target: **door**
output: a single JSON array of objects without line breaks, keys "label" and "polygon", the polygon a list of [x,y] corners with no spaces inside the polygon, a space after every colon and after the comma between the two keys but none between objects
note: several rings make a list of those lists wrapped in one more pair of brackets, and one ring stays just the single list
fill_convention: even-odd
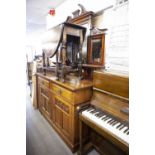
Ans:
[{"label": "door", "polygon": [[40,110],[50,121],[51,117],[51,104],[49,98],[49,93],[47,88],[41,87],[40,88]]},{"label": "door", "polygon": [[55,106],[55,123],[58,128],[62,129],[62,118],[63,112],[58,108],[60,107]]},{"label": "door", "polygon": [[56,126],[61,129],[62,133],[67,137],[69,138],[70,137],[71,129],[71,120],[70,109],[70,105],[66,103],[68,102],[63,102],[56,98],[55,99],[55,103],[54,112],[55,118],[54,118]]}]

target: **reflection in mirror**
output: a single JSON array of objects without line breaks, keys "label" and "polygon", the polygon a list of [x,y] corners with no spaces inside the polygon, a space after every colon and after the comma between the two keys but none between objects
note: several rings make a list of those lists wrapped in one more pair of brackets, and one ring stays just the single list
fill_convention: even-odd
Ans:
[{"label": "reflection in mirror", "polygon": [[88,64],[100,65],[104,65],[104,56],[105,40],[105,35],[103,32],[102,34],[98,34],[89,36],[88,39]]},{"label": "reflection in mirror", "polygon": [[79,49],[80,37],[71,35],[67,35],[67,56],[68,60],[67,65],[71,65],[73,67],[77,64],[75,64],[77,61],[77,55],[79,51]]},{"label": "reflection in mirror", "polygon": [[102,44],[102,40],[100,39],[93,39],[91,45],[92,43],[92,58],[93,62],[98,62],[98,64],[101,60],[101,54]]},{"label": "reflection in mirror", "polygon": [[85,37],[83,44],[82,51],[82,58],[84,63],[86,63],[87,59],[87,38],[90,34],[90,30],[89,32],[90,28],[90,24],[88,23],[84,24],[81,25],[86,28],[87,28],[86,34]]}]

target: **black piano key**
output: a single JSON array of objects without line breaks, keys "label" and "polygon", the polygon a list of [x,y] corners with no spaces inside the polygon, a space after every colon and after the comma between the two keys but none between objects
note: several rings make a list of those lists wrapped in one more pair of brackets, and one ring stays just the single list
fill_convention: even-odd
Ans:
[{"label": "black piano key", "polygon": [[97,112],[97,110],[95,109],[91,112],[89,112],[93,114]]},{"label": "black piano key", "polygon": [[125,126],[126,125],[122,125],[119,129],[120,130],[122,130]]},{"label": "black piano key", "polygon": [[123,124],[117,129],[122,130],[120,129],[124,128],[124,124]]},{"label": "black piano key", "polygon": [[104,120],[108,117],[107,115],[103,118],[101,119]]},{"label": "black piano key", "polygon": [[93,108],[93,111],[97,109]]},{"label": "black piano key", "polygon": [[90,112],[91,114],[95,112],[95,109]]},{"label": "black piano key", "polygon": [[96,114],[97,117],[101,117],[105,114],[101,111],[100,110],[98,114]]},{"label": "black piano key", "polygon": [[123,125],[121,124],[116,127],[118,129]]},{"label": "black piano key", "polygon": [[92,114],[94,115],[95,116],[100,112],[96,112]]},{"label": "black piano key", "polygon": [[102,120],[106,117],[105,113],[102,117],[101,115],[101,120]]},{"label": "black piano key", "polygon": [[102,117],[101,115],[101,120],[102,120],[106,117],[105,113]]},{"label": "black piano key", "polygon": [[108,120],[110,117],[109,116],[105,118],[104,121]]},{"label": "black piano key", "polygon": [[110,124],[110,125],[116,120],[113,119],[107,122]]},{"label": "black piano key", "polygon": [[115,122],[111,124],[113,126],[117,124],[118,122],[119,121],[115,121]]},{"label": "black piano key", "polygon": [[115,120],[113,118],[109,123],[111,126],[112,124],[112,122],[113,124]]},{"label": "black piano key", "polygon": [[125,131],[124,129],[124,133],[126,133],[130,130],[129,129],[128,127]]},{"label": "black piano key", "polygon": [[103,122],[108,116],[106,116],[102,118]]},{"label": "black piano key", "polygon": [[99,112],[94,115],[96,116],[100,115],[100,111],[97,111]]},{"label": "black piano key", "polygon": [[97,115],[103,114],[103,112],[99,110],[98,111],[99,113]]},{"label": "black piano key", "polygon": [[107,116],[106,114],[102,119],[102,120],[106,118]]},{"label": "black piano key", "polygon": [[94,109],[94,108],[91,107],[87,109],[87,113],[88,112]]},{"label": "black piano key", "polygon": [[110,120],[106,123],[110,124],[111,121],[112,123],[113,119]]},{"label": "black piano key", "polygon": [[87,110],[89,109],[85,110],[86,112],[90,112],[92,109]]},{"label": "black piano key", "polygon": [[123,132],[126,133],[129,131],[129,128],[128,128]]},{"label": "black piano key", "polygon": [[98,114],[97,117],[100,118],[105,114]]},{"label": "black piano key", "polygon": [[128,130],[127,135],[129,135],[129,131]]},{"label": "black piano key", "polygon": [[113,120],[115,121],[110,124],[113,126],[115,125],[119,122],[117,120]]}]

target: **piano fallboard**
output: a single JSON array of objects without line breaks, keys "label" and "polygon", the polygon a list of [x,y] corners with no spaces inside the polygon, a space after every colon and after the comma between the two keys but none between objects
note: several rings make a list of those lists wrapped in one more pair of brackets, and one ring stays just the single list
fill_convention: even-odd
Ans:
[{"label": "piano fallboard", "polygon": [[129,119],[129,115],[124,113],[124,112],[121,111],[124,109],[128,109],[129,107],[128,100],[117,98],[119,97],[113,96],[109,94],[104,93],[97,90],[93,90],[93,96],[90,102],[90,104],[101,109],[101,110],[105,111],[114,116],[119,118],[123,121],[128,121]]}]

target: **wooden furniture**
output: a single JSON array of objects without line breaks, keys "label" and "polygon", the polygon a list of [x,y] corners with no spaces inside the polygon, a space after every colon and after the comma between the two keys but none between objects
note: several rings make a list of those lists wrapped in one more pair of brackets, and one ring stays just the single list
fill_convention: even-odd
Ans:
[{"label": "wooden furniture", "polygon": [[44,76],[44,75],[37,73],[38,93],[38,106],[39,110],[61,137],[73,152],[74,152],[78,149],[79,143],[79,138],[78,134],[79,130],[78,123],[78,115],[77,110],[76,110],[79,105],[83,105],[87,103],[90,99],[92,95],[92,82],[85,80],[83,80],[79,83],[74,84],[72,83],[67,82],[63,83],[57,80],[56,81],[56,77],[49,75]]},{"label": "wooden furniture", "polygon": [[[52,47],[50,47],[50,50],[48,45],[43,50],[43,59],[44,59],[43,63],[43,67],[49,67],[49,59],[47,58],[51,58],[56,55],[56,62],[55,71],[57,78],[63,82],[65,81],[65,75],[74,72],[78,72],[79,76],[79,78],[82,78],[82,44],[84,40],[86,31],[86,28],[79,25],[74,24],[66,22],[65,22],[61,24],[62,26],[59,30],[58,32],[57,30],[58,36],[60,33],[60,37],[56,48],[54,52],[52,49]],[[49,40],[47,36],[45,43],[48,44],[49,41]],[[55,45],[55,39],[53,44]]]},{"label": "wooden furniture", "polygon": [[96,70],[102,70],[106,67],[100,65],[88,64],[82,64],[83,71],[84,69],[83,75],[85,79],[93,80],[93,72]]},{"label": "wooden furniture", "polygon": [[[102,33],[97,29],[93,28],[92,30],[92,34],[94,30],[95,29],[98,34],[93,35],[89,35],[88,37],[87,50],[88,48],[87,53],[87,62],[86,64],[82,64],[82,67],[84,71],[84,78],[86,79],[93,80],[93,73],[95,70],[99,70],[102,69],[102,71],[105,67],[105,61],[104,63],[105,51],[104,53],[105,46],[105,33]],[[106,31],[106,29],[102,30],[105,31]]]},{"label": "wooden furniture", "polygon": [[38,107],[40,111],[46,118],[47,119],[49,120],[47,121],[51,121],[51,108],[50,99],[49,88],[49,84],[50,84],[49,80],[39,77],[37,79],[38,97]]},{"label": "wooden furniture", "polygon": [[92,24],[92,21],[91,20],[94,13],[92,11],[88,11],[86,12],[81,14],[77,17],[70,20],[69,22],[76,24],[82,25],[87,24]]},{"label": "wooden furniture", "polygon": [[105,34],[103,33],[104,34],[100,34],[88,36],[88,54],[87,52],[88,56],[88,64],[100,65],[104,65],[104,55],[105,51],[104,53],[105,43]]},{"label": "wooden furniture", "polygon": [[77,24],[82,26],[86,28],[87,29],[83,45],[82,50],[82,62],[85,63],[87,62],[87,37],[91,34],[92,24],[92,18],[94,14],[94,12],[90,11],[81,11],[81,14],[77,17],[70,20],[68,21],[74,24]]},{"label": "wooden furniture", "polygon": [[[85,108],[81,109],[80,116],[80,130],[79,134],[80,140],[80,145],[79,154],[84,155],[88,153],[94,147],[99,153],[109,155],[124,155],[129,154],[129,145],[128,141],[129,127],[128,121],[129,119],[128,112],[129,104],[128,106],[129,99],[128,101],[129,95],[129,80],[127,76],[114,74],[106,72],[94,72],[93,89],[93,96],[90,102],[90,105]],[[89,132],[89,136],[85,136],[83,128],[87,125]],[[124,130],[122,133],[125,138],[117,134],[116,135],[116,130],[120,133],[122,129]],[[108,123],[111,123],[109,129],[107,126]],[[114,125],[118,125],[116,129],[114,130]],[[109,121],[105,126],[106,119]],[[92,110],[89,112],[87,111]],[[101,121],[98,120],[101,119]]]}]

